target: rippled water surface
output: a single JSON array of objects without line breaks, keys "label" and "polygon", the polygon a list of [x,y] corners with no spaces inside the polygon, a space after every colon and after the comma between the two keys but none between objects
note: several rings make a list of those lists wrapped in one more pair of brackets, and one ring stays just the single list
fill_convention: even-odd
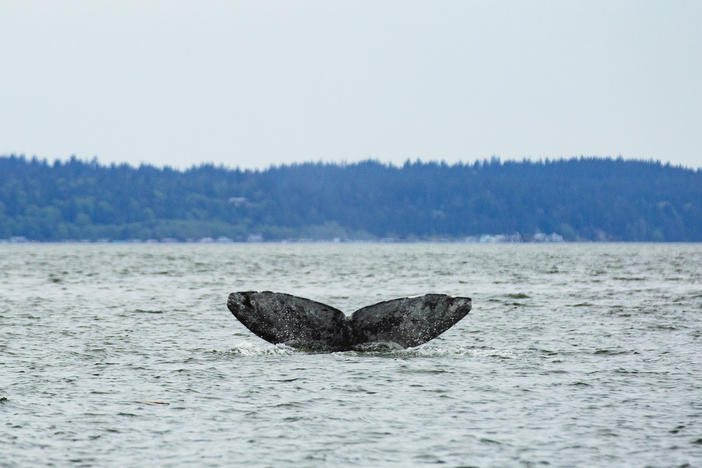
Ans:
[{"label": "rippled water surface", "polygon": [[[401,466],[443,463],[452,466],[558,465],[702,466],[702,245],[573,245],[345,244],[105,245],[0,245],[0,466],[30,466],[42,463],[107,466],[173,464],[284,466]],[[241,326],[225,307],[227,293],[239,290],[283,291],[325,302],[347,312],[384,299],[435,292],[473,297],[473,311],[446,334],[416,349],[319,354],[267,344]]]}]

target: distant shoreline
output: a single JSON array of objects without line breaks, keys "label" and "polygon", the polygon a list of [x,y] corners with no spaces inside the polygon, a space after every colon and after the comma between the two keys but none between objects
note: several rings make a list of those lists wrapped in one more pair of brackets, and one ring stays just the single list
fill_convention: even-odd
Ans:
[{"label": "distant shoreline", "polygon": [[702,171],[647,161],[584,157],[565,160],[525,161],[502,161],[497,158],[469,164],[408,162],[399,168],[370,160],[352,164],[305,164],[275,167],[262,171],[241,171],[206,165],[180,171],[149,166],[108,165],[73,158],[65,162],[0,156],[0,239],[50,241],[66,240],[171,242],[182,241],[340,241],[413,242],[418,241],[496,243],[509,242],[613,241],[702,242]]},{"label": "distant shoreline", "polygon": [[646,241],[606,240],[602,241],[582,240],[551,242],[528,241],[514,242],[475,242],[456,240],[396,240],[392,241],[378,240],[345,240],[341,241],[327,240],[273,240],[251,241],[170,241],[148,240],[72,240],[50,241],[27,240],[23,241],[11,241],[0,239],[0,246],[52,245],[177,245],[199,245],[203,246],[228,245],[323,245],[410,245],[414,244],[419,245],[423,244],[440,245],[480,245],[484,246],[499,245],[570,245],[639,244],[663,245],[668,244],[702,244],[702,241]]}]

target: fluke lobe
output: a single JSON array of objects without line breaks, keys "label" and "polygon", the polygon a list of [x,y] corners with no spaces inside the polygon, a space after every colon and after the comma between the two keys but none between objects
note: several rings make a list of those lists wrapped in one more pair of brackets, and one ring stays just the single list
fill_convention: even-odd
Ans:
[{"label": "fluke lobe", "polygon": [[357,310],[349,317],[339,310],[328,305],[285,293],[247,291],[230,293],[227,306],[236,318],[252,332],[267,341],[275,344],[283,343],[294,347],[334,351],[351,350],[369,343],[384,342],[395,343],[406,348],[420,345],[436,337],[454,325],[471,310],[472,302],[470,298],[436,294],[395,299],[374,304]]}]

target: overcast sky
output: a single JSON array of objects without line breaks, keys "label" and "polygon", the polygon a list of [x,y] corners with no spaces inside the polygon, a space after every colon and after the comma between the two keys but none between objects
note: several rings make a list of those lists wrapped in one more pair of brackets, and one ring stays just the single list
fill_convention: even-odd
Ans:
[{"label": "overcast sky", "polygon": [[471,161],[496,155],[508,159],[596,155],[659,159],[702,168],[702,2],[698,1],[304,1],[18,1],[0,0],[0,154],[23,154],[55,159],[75,155],[107,162],[166,164],[181,168],[206,161],[247,168],[313,160],[350,162],[370,158],[399,164],[407,159]]}]

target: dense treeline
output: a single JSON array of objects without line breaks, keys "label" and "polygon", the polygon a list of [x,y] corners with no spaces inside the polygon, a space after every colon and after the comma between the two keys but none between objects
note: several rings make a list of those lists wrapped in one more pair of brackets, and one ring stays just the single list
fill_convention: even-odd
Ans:
[{"label": "dense treeline", "polygon": [[653,162],[592,158],[546,161],[503,162],[498,159],[467,164],[408,162],[400,167],[369,161],[347,165],[312,163],[273,167],[261,172],[203,165],[183,171],[150,166],[102,165],[73,158],[65,162],[0,156],[0,239],[22,236],[32,240],[161,238],[188,239],[225,236],[240,241],[259,234],[265,239],[342,237],[355,239],[393,237],[400,239],[457,238],[485,233],[521,233],[526,239],[538,232],[561,234],[566,240],[702,241],[702,172]]}]

